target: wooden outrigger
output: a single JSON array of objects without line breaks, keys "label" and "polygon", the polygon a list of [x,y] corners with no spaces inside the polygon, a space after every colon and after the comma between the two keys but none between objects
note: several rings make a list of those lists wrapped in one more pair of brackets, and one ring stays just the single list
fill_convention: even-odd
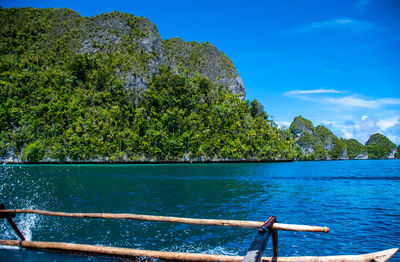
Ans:
[{"label": "wooden outrigger", "polygon": [[[109,256],[117,256],[137,258],[138,257],[149,257],[163,260],[182,261],[205,261],[228,262],[242,261],[245,257],[241,256],[230,256],[195,253],[172,252],[145,250],[113,247],[93,245],[75,244],[70,243],[54,242],[27,241],[11,240],[0,240],[0,245],[15,246],[31,249],[34,249],[60,251],[87,254],[95,254]],[[360,255],[323,256],[287,257],[262,257],[262,262],[270,262],[274,261],[281,262],[296,262],[313,261],[327,262],[350,261],[355,262],[360,261],[367,262],[381,262],[386,261],[396,253],[398,249],[394,248],[379,252]]]},{"label": "wooden outrigger", "polygon": [[[358,255],[320,256],[286,257],[278,257],[278,237],[277,230],[312,232],[320,232],[329,233],[329,227],[306,226],[276,223],[276,218],[272,216],[265,222],[255,221],[226,220],[214,219],[202,219],[128,214],[92,213],[71,213],[40,210],[24,209],[6,209],[1,203],[0,208],[0,218],[6,218],[21,240],[8,240],[0,239],[0,245],[11,246],[17,246],[23,248],[57,252],[71,252],[75,254],[95,254],[107,256],[119,256],[133,258],[140,258],[147,257],[170,261],[218,261],[222,262],[235,261],[240,261],[251,262],[256,261],[273,262],[298,262],[302,261],[319,262],[382,262],[387,261],[398,251],[398,247],[374,253]],[[203,225],[255,228],[259,228],[256,238],[253,241],[246,256],[231,256],[196,253],[158,251],[91,245],[56,242],[27,241],[12,220],[16,213],[27,213],[51,216],[56,216],[82,218],[127,219],[192,224]],[[274,257],[262,257],[263,252],[270,236],[272,236],[273,249]]]}]

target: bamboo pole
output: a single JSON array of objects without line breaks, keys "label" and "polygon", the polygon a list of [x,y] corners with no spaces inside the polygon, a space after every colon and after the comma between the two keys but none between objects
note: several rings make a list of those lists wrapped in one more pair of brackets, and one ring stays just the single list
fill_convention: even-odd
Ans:
[{"label": "bamboo pole", "polygon": [[[40,249],[59,251],[80,252],[114,256],[147,257],[156,258],[164,260],[187,261],[194,261],[237,262],[242,261],[243,257],[241,256],[232,256],[216,255],[197,253],[188,253],[176,252],[158,251],[111,247],[104,246],[90,245],[55,242],[26,241],[10,240],[0,240],[0,245],[13,246],[17,246],[25,248]],[[372,261],[379,262],[384,262],[391,258],[398,250],[398,248],[394,248],[378,252],[360,255],[347,255],[319,257],[315,256],[297,257],[281,257],[275,258],[267,257],[263,257],[261,261],[266,262],[270,262],[274,261],[279,262],[303,262],[307,261],[314,262],[368,262]]]},{"label": "bamboo pole", "polygon": [[[259,228],[265,223],[260,221],[227,220],[215,219],[201,219],[187,218],[163,216],[144,215],[134,214],[101,213],[73,213],[49,211],[43,210],[21,209],[8,209],[4,210],[0,210],[0,213],[28,213],[49,216],[65,217],[84,218],[120,219],[126,219],[139,220],[163,222],[179,223],[188,224],[202,225],[221,226],[236,227]],[[320,232],[329,233],[329,227],[323,227],[302,225],[274,223],[272,227],[273,230],[295,231],[312,232]]]}]

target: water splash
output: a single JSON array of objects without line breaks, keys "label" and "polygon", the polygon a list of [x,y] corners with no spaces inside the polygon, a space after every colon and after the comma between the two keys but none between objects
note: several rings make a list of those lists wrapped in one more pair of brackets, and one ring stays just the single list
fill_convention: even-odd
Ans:
[{"label": "water splash", "polygon": [[[35,177],[28,171],[24,171],[21,166],[8,165],[4,163],[0,167],[0,203],[4,203],[7,208],[16,208],[37,209],[39,208],[38,203],[43,204],[47,199],[38,193],[45,191],[39,186],[40,178]],[[26,240],[32,240],[33,234],[40,226],[40,216],[33,214],[17,214],[17,216],[13,219],[19,229],[20,229]],[[0,222],[0,238],[5,239],[18,239],[18,237],[14,231],[5,219],[1,219]],[[46,194],[50,194],[51,190],[45,190]]]},{"label": "water splash", "polygon": [[[37,215],[29,214],[23,214],[25,215],[20,215],[15,218],[14,221],[27,241],[31,241],[32,239],[32,233],[36,226],[39,221],[39,217]],[[15,232],[8,223],[7,223],[5,219],[0,225],[0,238],[5,239],[19,239],[18,235]]]},{"label": "water splash", "polygon": [[219,246],[211,247],[207,245],[204,245],[200,244],[200,246],[197,242],[197,244],[184,244],[173,246],[172,247],[167,249],[163,249],[162,251],[180,252],[191,253],[202,253],[207,254],[218,255],[237,256],[238,252],[226,249],[226,248]]}]

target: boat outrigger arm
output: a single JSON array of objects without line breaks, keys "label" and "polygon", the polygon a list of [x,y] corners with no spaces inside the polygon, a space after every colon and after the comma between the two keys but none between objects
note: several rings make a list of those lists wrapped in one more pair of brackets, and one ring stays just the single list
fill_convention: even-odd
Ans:
[{"label": "boat outrigger arm", "polygon": [[[10,224],[17,234],[20,240],[8,240],[0,239],[0,245],[13,246],[17,246],[23,248],[65,253],[70,252],[76,254],[94,254],[106,256],[119,256],[133,258],[146,257],[172,261],[218,261],[222,262],[235,261],[240,261],[251,262],[255,261],[295,262],[305,261],[316,262],[382,262],[387,261],[398,251],[398,247],[374,253],[358,255],[320,256],[286,257],[278,257],[278,237],[277,230],[312,232],[329,232],[329,228],[303,225],[295,225],[276,223],[276,218],[272,216],[265,222],[255,221],[226,220],[214,219],[202,219],[128,214],[92,213],[71,213],[40,210],[24,209],[6,209],[1,203],[0,208],[0,218],[6,219]],[[211,255],[212,254],[157,251],[93,245],[78,244],[58,242],[26,241],[23,236],[15,224],[12,219],[18,213],[28,213],[41,215],[83,218],[120,219],[127,219],[177,223],[220,226],[258,228],[257,236],[253,241],[245,257],[239,256]],[[272,234],[273,252],[273,257],[262,257],[266,245],[268,240]]]}]

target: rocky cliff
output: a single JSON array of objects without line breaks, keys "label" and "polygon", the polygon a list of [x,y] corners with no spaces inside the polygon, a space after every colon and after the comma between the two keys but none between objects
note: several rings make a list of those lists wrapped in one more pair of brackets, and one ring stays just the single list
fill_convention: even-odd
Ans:
[{"label": "rocky cliff", "polygon": [[229,58],[209,43],[186,42],[178,38],[162,40],[156,28],[148,19],[118,12],[114,12],[93,17],[83,17],[70,9],[0,9],[0,159],[9,163],[32,162],[97,162],[208,161],[233,161],[290,160],[298,155],[289,131],[279,129],[263,110],[263,106],[256,101],[244,101],[245,92],[242,82]]},{"label": "rocky cliff", "polygon": [[[330,131],[325,128],[321,126],[314,127],[312,122],[300,116],[295,118],[290,127],[290,130],[294,137],[295,144],[299,147],[302,157],[307,160],[318,160],[343,158],[344,151],[340,154],[336,153],[338,145],[338,138],[333,135]],[[332,154],[334,157],[329,156]],[[343,155],[340,158],[339,155]]]},{"label": "rocky cliff", "polygon": [[[139,17],[117,11],[92,17],[83,17],[69,9],[46,9],[26,8],[0,9],[0,29],[2,34],[1,45],[8,47],[10,53],[19,52],[23,53],[30,52],[36,59],[37,63],[44,62],[40,60],[42,51],[55,51],[54,63],[64,59],[57,59],[61,56],[71,56],[78,53],[91,55],[98,53],[111,54],[115,64],[114,75],[123,81],[126,88],[134,89],[139,93],[143,93],[147,88],[152,75],[158,72],[160,66],[165,65],[170,66],[175,72],[186,73],[190,76],[198,75],[207,77],[213,82],[224,85],[230,89],[242,99],[245,99],[245,89],[242,81],[230,59],[215,47],[209,43],[186,42],[178,38],[163,40],[160,35],[155,25],[150,22],[147,18]],[[22,40],[27,45],[15,46],[16,43],[20,44]],[[24,39],[24,35],[29,35],[29,39]]]}]

